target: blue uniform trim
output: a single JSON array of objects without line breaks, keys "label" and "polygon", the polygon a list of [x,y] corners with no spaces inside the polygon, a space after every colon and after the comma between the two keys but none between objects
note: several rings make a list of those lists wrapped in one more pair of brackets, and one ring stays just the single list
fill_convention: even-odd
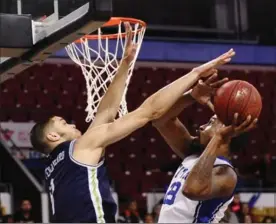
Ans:
[{"label": "blue uniform trim", "polygon": [[[227,198],[216,198],[208,200],[203,201],[199,201],[197,206],[196,206],[193,223],[209,223],[213,221],[217,213],[223,205],[229,201],[232,197],[232,194],[231,197]],[[220,156],[216,158],[219,159],[227,163],[215,164],[214,167],[221,166],[228,166],[232,168],[233,170],[233,167],[228,159],[227,159],[224,157]]]},{"label": "blue uniform trim", "polygon": [[195,217],[193,223],[210,223],[215,217],[215,216],[219,210],[229,199],[228,198],[226,199],[213,199],[204,201],[200,201],[196,208],[195,214],[194,217]]},{"label": "blue uniform trim", "polygon": [[193,223],[197,223],[198,216],[199,214],[199,210],[202,205],[203,202],[201,201],[199,201],[197,206],[196,207],[194,217]]},{"label": "blue uniform trim", "polygon": [[213,213],[213,216],[209,222],[212,222],[214,219],[217,213],[222,206],[223,208],[223,205],[228,201],[224,201],[226,202],[220,204]]}]

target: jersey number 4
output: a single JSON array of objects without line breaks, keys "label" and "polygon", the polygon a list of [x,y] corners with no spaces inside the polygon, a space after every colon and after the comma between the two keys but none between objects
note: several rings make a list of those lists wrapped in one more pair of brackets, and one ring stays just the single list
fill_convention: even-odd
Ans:
[{"label": "jersey number 4", "polygon": [[174,182],[170,187],[166,194],[164,198],[163,204],[172,205],[174,203],[176,196],[176,195],[179,190],[181,186],[181,182]]},{"label": "jersey number 4", "polygon": [[54,189],[55,191],[54,179],[51,179],[50,182],[49,190],[50,194],[50,199],[52,208],[52,212],[53,216],[55,214],[55,210],[54,197]]}]

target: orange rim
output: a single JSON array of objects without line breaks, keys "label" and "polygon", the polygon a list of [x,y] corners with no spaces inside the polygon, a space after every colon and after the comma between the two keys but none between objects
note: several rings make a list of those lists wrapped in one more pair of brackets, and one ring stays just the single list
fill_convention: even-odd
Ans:
[{"label": "orange rim", "polygon": [[[140,26],[141,27],[137,29],[137,33],[139,33],[143,30],[142,29],[146,27],[146,23],[143,21],[138,19],[123,17],[110,17],[112,18],[101,27],[110,27],[118,25],[122,22],[128,22],[131,24],[137,24],[137,22]],[[91,40],[95,40],[99,39],[99,38],[98,34],[94,34],[90,35],[86,35],[84,36],[80,39],[74,42],[79,43],[80,43],[83,38]],[[115,34],[105,34],[101,35],[100,39],[107,39],[105,38],[111,39],[115,39],[117,38],[119,34],[117,33]],[[126,33],[121,33],[122,37],[126,37]]]}]

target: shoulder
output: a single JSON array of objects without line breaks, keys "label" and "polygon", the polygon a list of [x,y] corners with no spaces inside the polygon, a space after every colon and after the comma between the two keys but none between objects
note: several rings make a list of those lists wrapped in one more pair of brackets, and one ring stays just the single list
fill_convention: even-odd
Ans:
[{"label": "shoulder", "polygon": [[238,179],[238,177],[232,166],[227,165],[219,165],[213,168],[213,175],[215,178],[218,185],[220,185],[220,187],[226,191],[231,192],[235,189]]},{"label": "shoulder", "polygon": [[71,161],[76,164],[81,166],[88,167],[92,167],[96,168],[100,167],[103,163],[104,153],[102,148],[97,148],[92,150],[89,148],[82,148],[79,144],[79,139],[72,141],[70,146],[69,149],[69,156]]},{"label": "shoulder", "polygon": [[236,173],[232,167],[227,165],[217,165],[219,166],[215,166],[213,169],[213,173],[216,175],[226,175],[230,177],[237,177],[237,174]]},{"label": "shoulder", "polygon": [[230,160],[224,157],[220,156],[216,158],[214,165],[214,167],[221,166],[228,166],[232,168],[233,168],[233,166]]},{"label": "shoulder", "polygon": [[224,175],[229,176],[229,178],[237,179],[237,174],[232,164],[231,165],[231,161],[224,157],[217,157],[217,159],[215,161],[213,170],[215,175]]}]

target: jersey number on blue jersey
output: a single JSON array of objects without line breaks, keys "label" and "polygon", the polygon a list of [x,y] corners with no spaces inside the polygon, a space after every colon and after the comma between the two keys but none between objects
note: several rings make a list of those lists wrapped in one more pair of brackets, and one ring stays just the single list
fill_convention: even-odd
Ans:
[{"label": "jersey number on blue jersey", "polygon": [[55,210],[54,197],[54,189],[55,191],[54,179],[51,179],[50,182],[49,190],[51,203],[52,208],[52,212],[53,216],[55,214]]},{"label": "jersey number on blue jersey", "polygon": [[179,182],[174,182],[170,187],[170,188],[166,194],[164,199],[163,204],[172,205],[174,203],[176,196],[176,195],[179,190],[181,186],[181,182],[177,181]]}]

